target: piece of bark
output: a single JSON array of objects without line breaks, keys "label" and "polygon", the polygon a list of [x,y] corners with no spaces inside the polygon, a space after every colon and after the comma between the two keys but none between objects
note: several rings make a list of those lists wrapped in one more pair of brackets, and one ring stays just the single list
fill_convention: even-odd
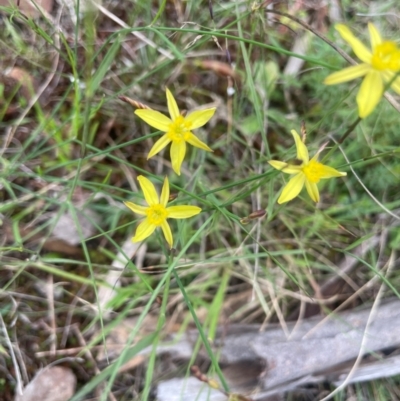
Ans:
[{"label": "piece of bark", "polygon": [[[226,366],[242,362],[244,375],[250,371],[243,362],[259,359],[264,360],[266,368],[256,378],[258,382],[258,392],[250,397],[255,400],[263,400],[270,396],[292,390],[301,385],[326,381],[339,384],[352,367],[360,351],[362,341],[364,344],[365,354],[374,353],[386,349],[400,347],[400,299],[382,303],[368,327],[368,333],[365,332],[370,313],[370,309],[354,310],[330,316],[307,319],[297,324],[288,323],[290,338],[286,337],[285,332],[278,326],[269,326],[265,332],[258,332],[259,327],[238,325],[229,327],[214,341],[215,353],[220,356],[219,360]],[[193,351],[192,346],[196,344],[197,334],[192,332],[172,346],[159,348],[159,355],[166,351],[178,358],[190,360]],[[371,378],[384,377],[392,373],[397,375],[393,360],[384,370],[381,366],[384,355],[367,363],[370,368],[369,374]],[[187,386],[180,387],[174,382],[176,393],[182,394],[182,400],[186,399]],[[237,392],[244,391],[248,394],[249,388],[235,388],[235,382],[230,383],[227,376],[228,384]],[[357,375],[357,369],[352,380],[361,380],[367,373]],[[160,388],[167,393],[168,383],[164,382]],[[159,390],[158,401],[167,401]],[[198,401],[204,401],[208,399],[199,395]],[[375,369],[370,366],[376,362]],[[362,363],[360,369],[366,366]],[[186,383],[183,378],[181,384]]]}]

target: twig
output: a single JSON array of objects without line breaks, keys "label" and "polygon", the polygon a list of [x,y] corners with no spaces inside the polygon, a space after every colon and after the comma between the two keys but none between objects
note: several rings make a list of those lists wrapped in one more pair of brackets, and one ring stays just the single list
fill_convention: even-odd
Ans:
[{"label": "twig", "polygon": [[47,281],[46,296],[47,294],[48,304],[48,312],[50,324],[51,333],[50,336],[50,350],[53,356],[54,354],[55,356],[56,346],[56,322],[54,310],[54,288],[53,275],[49,274]]},{"label": "twig", "polygon": [[[80,331],[78,326],[73,324],[72,328],[81,346],[83,346],[85,350],[85,354],[88,359],[93,365],[96,374],[97,374],[101,373],[94,358],[91,352],[87,346],[86,342]],[[115,397],[111,391],[108,394],[111,400],[112,401],[117,401]]]},{"label": "twig", "polygon": [[[292,20],[311,32],[322,40],[330,46],[344,58],[348,62],[353,65],[357,65],[358,63],[334,43],[327,38],[302,20],[287,13],[272,9],[265,8],[268,2],[269,4],[269,0],[265,2],[264,1],[265,13],[272,13],[283,16]],[[387,93],[383,95],[390,104],[400,113],[400,106],[391,94]]]},{"label": "twig", "polygon": [[[141,32],[137,32],[133,30],[131,30],[131,34],[135,36],[143,42],[151,47],[155,49],[164,56],[172,61],[175,57],[171,53],[164,49],[158,46],[152,41],[144,36]],[[126,29],[132,29],[132,28],[119,18],[104,7],[94,1],[91,1],[92,5],[97,8],[100,12],[122,27]]]},{"label": "twig", "polygon": [[[49,85],[57,71],[58,62],[59,62],[60,53],[56,51],[55,52],[54,60],[52,65],[51,72],[45,81],[38,89],[35,95],[30,100],[27,106],[13,126],[10,126],[6,135],[3,148],[0,151],[0,157],[2,156],[8,147],[11,142],[18,127],[22,122],[31,109],[38,100]],[[55,35],[54,44],[55,48],[59,48],[59,35]]]}]

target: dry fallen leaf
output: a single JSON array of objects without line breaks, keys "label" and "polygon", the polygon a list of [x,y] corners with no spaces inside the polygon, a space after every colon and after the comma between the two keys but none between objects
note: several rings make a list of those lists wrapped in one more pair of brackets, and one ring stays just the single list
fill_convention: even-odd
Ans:
[{"label": "dry fallen leaf", "polygon": [[53,5],[53,0],[35,0],[34,2],[30,0],[0,0],[0,6],[6,6],[8,7],[12,6],[16,7],[25,15],[32,18],[38,18],[41,14],[38,9],[39,8],[48,13],[50,13],[52,9]]}]

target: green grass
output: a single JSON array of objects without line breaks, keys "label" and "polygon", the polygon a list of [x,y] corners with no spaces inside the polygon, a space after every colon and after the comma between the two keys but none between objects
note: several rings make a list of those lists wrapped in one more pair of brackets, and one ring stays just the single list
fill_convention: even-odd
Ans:
[{"label": "green grass", "polygon": [[[395,271],[386,276],[388,259],[395,257],[398,245],[400,155],[398,123],[400,115],[384,98],[372,115],[358,123],[339,147],[335,145],[357,118],[356,96],[360,81],[326,87],[321,83],[327,75],[348,65],[329,45],[314,35],[305,56],[290,51],[296,37],[306,30],[287,18],[272,25],[262,7],[252,11],[251,1],[213,2],[214,21],[210,19],[209,2],[151,2],[137,0],[123,4],[103,4],[108,14],[98,10],[73,18],[65,8],[59,22],[54,11],[52,18],[28,19],[15,8],[1,7],[1,67],[6,74],[1,78],[0,117],[1,142],[0,159],[1,284],[0,310],[11,341],[19,343],[24,355],[19,361],[30,373],[64,356],[62,350],[81,346],[84,362],[78,369],[76,360],[71,366],[78,377],[76,401],[94,396],[96,387],[102,384],[101,401],[112,391],[118,399],[151,399],[152,386],[162,377],[155,349],[170,333],[196,327],[208,352],[213,370],[220,377],[225,392],[229,390],[210,347],[217,328],[226,323],[266,323],[293,316],[303,302],[323,305],[325,313],[374,302],[380,287],[386,285],[384,297],[399,296],[400,275]],[[171,254],[160,230],[149,237],[120,273],[118,285],[104,282],[112,264],[140,220],[121,203],[128,200],[143,205],[143,196],[135,177],[145,174],[160,191],[164,177],[168,175],[175,205],[198,205],[203,213],[188,220],[171,220],[175,251]],[[171,170],[169,148],[147,161],[147,153],[161,134],[134,115],[134,109],[117,98],[123,94],[167,115],[165,87],[171,89],[181,110],[214,107],[218,109],[208,125],[194,132],[214,150],[212,154],[189,146],[180,177]],[[295,200],[278,206],[277,199],[288,177],[269,166],[268,160],[294,161],[296,154],[291,129],[299,130],[304,119],[307,129],[307,146],[312,157],[325,142],[330,141],[319,159],[348,175],[319,183],[321,202],[316,206],[304,189]],[[84,351],[103,348],[112,329],[129,317],[136,320],[121,354],[108,366],[98,363],[99,375]],[[361,256],[332,301],[318,300],[318,288],[340,272],[341,261],[375,236],[380,240]],[[350,386],[334,399],[348,399],[352,393],[368,399],[396,399],[396,378]],[[128,385],[131,376],[117,372],[123,364],[151,344],[153,348],[141,378]],[[54,243],[53,230],[68,211],[78,244]],[[379,26],[383,35],[398,42],[396,23],[381,14],[390,8],[382,3],[371,20]],[[96,314],[101,287],[114,290],[107,316]],[[355,15],[345,20],[367,44],[366,18]],[[290,55],[305,60],[297,77],[282,74]],[[350,50],[328,24],[320,32],[349,54]],[[58,290],[52,310],[44,288],[50,279]],[[243,224],[243,219],[256,210],[265,209],[266,217]],[[91,233],[87,237],[80,213],[90,210]],[[63,329],[70,324],[78,325],[85,343]],[[4,391],[10,401],[16,385],[12,373]],[[0,352],[2,365],[12,372],[11,355]],[[235,72],[234,79],[218,70],[222,66],[203,62],[218,62]],[[57,329],[52,341],[48,315],[53,315]],[[360,13],[366,13],[366,1],[353,6]],[[310,13],[303,9],[296,17],[306,21]],[[26,347],[31,331],[36,347]],[[0,338],[1,349],[8,351],[6,340]],[[45,354],[53,345],[60,354]],[[233,96],[227,96],[227,88],[235,89]],[[390,10],[400,12],[394,1]],[[125,21],[121,27],[113,15]],[[373,286],[364,285],[377,276]],[[138,256],[145,245],[142,262]],[[44,319],[48,328],[37,324]],[[35,352],[46,352],[38,359]],[[352,305],[345,304],[353,296]]]}]

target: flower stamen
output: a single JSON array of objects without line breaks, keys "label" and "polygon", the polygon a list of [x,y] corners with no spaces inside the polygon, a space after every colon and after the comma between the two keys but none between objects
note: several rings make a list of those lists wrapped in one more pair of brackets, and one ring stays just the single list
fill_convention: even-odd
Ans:
[{"label": "flower stamen", "polygon": [[396,72],[400,70],[400,51],[397,47],[396,43],[389,41],[385,41],[373,48],[373,52],[371,62],[373,68],[379,71],[389,70]]},{"label": "flower stamen", "polygon": [[187,135],[190,131],[190,129],[191,123],[186,121],[184,117],[180,115],[171,123],[169,128],[170,128],[168,132],[168,136],[171,141],[177,142],[179,143],[187,140],[188,135]]},{"label": "flower stamen", "polygon": [[146,215],[150,224],[154,224],[156,226],[160,226],[166,219],[168,215],[168,213],[166,209],[163,205],[159,204],[158,204],[150,206],[146,211]]},{"label": "flower stamen", "polygon": [[322,175],[323,168],[323,164],[315,160],[311,160],[308,164],[303,167],[303,172],[309,182],[314,183],[318,183],[320,180],[323,174]]}]

